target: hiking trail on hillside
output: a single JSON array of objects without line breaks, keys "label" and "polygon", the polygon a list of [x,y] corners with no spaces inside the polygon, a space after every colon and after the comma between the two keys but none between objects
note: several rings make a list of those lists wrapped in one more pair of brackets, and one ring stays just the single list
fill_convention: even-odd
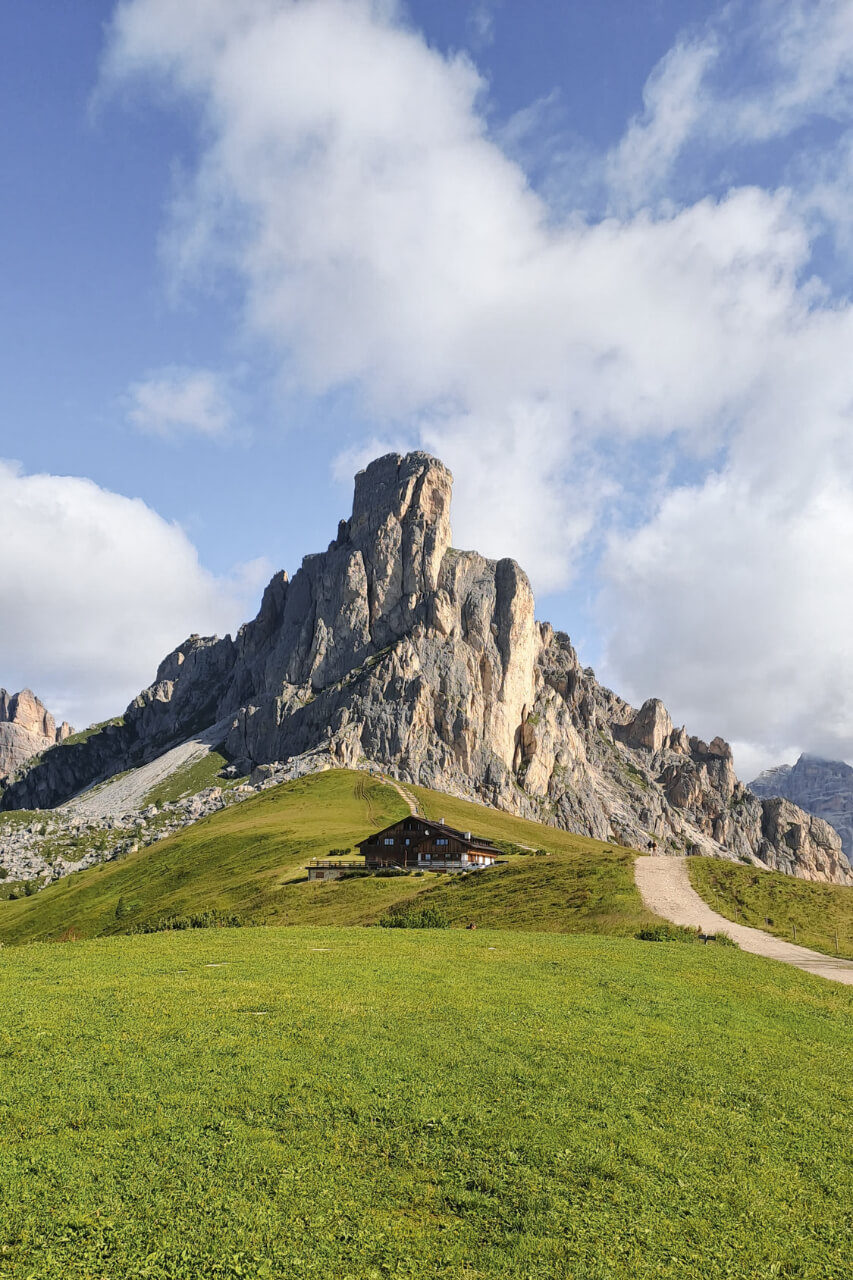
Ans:
[{"label": "hiking trail on hillside", "polygon": [[401,785],[398,781],[386,774],[380,773],[379,777],[382,782],[395,790],[407,804],[413,817],[419,815],[419,809],[417,801],[413,794]]},{"label": "hiking trail on hillside", "polygon": [[706,934],[727,933],[743,951],[777,960],[828,979],[853,985],[853,962],[827,955],[787,942],[760,930],[732,922],[716,912],[701,898],[690,883],[686,857],[640,855],[635,862],[635,879],[645,905],[652,912],[675,924],[699,929]]}]

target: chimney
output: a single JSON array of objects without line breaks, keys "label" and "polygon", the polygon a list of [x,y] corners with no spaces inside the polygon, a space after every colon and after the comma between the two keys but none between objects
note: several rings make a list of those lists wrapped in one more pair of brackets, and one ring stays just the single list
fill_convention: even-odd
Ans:
[{"label": "chimney", "polygon": [[439,819],[440,826],[441,825],[445,825],[445,820],[443,817]]}]

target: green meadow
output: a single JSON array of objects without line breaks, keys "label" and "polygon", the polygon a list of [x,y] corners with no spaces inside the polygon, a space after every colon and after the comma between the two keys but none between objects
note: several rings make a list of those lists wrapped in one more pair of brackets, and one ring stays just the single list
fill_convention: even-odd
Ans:
[{"label": "green meadow", "polygon": [[351,848],[367,834],[408,814],[406,803],[393,788],[360,772],[337,770],[313,775],[263,792],[122,859],[71,875],[33,896],[0,903],[0,942],[11,943],[84,938],[126,933],[169,917],[214,910],[255,923],[301,925],[362,925],[375,923],[392,906],[425,893],[438,898],[443,911],[454,923],[541,930],[632,934],[653,919],[644,909],[633,882],[632,852],[420,789],[417,796],[425,812],[503,843],[509,851],[505,865],[457,880],[432,874],[308,882],[305,867],[310,858],[328,856],[330,849]]},{"label": "green meadow", "polygon": [[688,860],[690,878],[695,890],[717,911],[729,919],[761,929],[774,935],[826,953],[853,959],[853,888],[807,881],[780,873],[711,858],[692,858]]},{"label": "green meadow", "polygon": [[729,949],[643,943],[628,939],[501,931],[266,928],[207,930],[0,951],[0,1276],[54,1280],[207,1280],[214,1277],[375,1280],[385,1276],[600,1280],[755,1280],[759,1277],[849,1278],[853,1224],[850,1190],[853,1104],[850,990]]},{"label": "green meadow", "polygon": [[[0,1280],[381,1280],[385,1277],[551,1280],[834,1280],[849,1277],[853,1238],[850,1186],[853,1139],[853,990],[727,948],[638,941],[634,935],[652,923],[632,880],[634,853],[413,787],[423,814],[491,838],[507,852],[500,867],[455,878],[425,874],[307,882],[306,861],[346,847],[409,811],[400,794],[377,778],[340,769],[270,789],[132,855],[76,875],[0,907]],[[170,918],[205,912],[253,926],[142,933]],[[368,928],[406,905],[456,927],[424,930]],[[172,786],[198,784],[194,766]],[[828,888],[787,881],[799,894]]]}]

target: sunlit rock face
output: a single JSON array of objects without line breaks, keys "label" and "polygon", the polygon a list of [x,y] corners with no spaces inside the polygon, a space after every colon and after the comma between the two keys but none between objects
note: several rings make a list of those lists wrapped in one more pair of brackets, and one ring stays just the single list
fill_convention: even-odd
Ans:
[{"label": "sunlit rock face", "polygon": [[452,476],[440,461],[423,453],[378,458],[356,477],[352,512],[324,553],[307,556],[292,581],[279,572],[267,586],[258,615],[232,639],[192,637],[164,660],[153,683],[128,706],[123,725],[113,725],[83,743],[54,752],[4,795],[8,807],[53,806],[92,781],[150,758],[174,743],[212,725],[220,726],[225,750],[248,767],[282,760],[322,746],[341,765],[371,760],[393,769],[405,780],[476,799],[566,829],[643,848],[740,858],[812,878],[845,881],[851,874],[835,833],[791,805],[783,811],[750,793],[736,780],[729,746],[718,737],[709,744],[674,726],[663,704],[652,698],[638,710],[598,683],[591,669],[581,667],[568,637],[535,620],[533,595],[525,572],[511,559],[496,561],[451,546],[450,512]]},{"label": "sunlit rock face", "polygon": [[70,725],[64,722],[57,728],[54,718],[40,700],[28,688],[16,694],[10,694],[0,687],[0,781],[8,777],[34,756],[70,736],[73,731]]}]

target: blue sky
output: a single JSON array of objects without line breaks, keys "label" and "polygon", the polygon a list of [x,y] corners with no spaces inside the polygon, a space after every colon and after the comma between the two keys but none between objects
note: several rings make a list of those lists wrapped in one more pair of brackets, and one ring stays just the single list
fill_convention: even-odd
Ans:
[{"label": "blue sky", "polygon": [[252,613],[267,574],[326,544],[349,505],[352,471],[376,450],[423,446],[441,454],[457,475],[454,523],[460,543],[520,560],[535,584],[539,614],[566,630],[612,685],[636,700],[657,693],[693,731],[735,739],[743,772],[803,748],[853,754],[850,606],[842,599],[853,510],[848,387],[853,6],[843,0],[733,4],[625,0],[394,4],[383,0],[198,0],[176,11],[162,0],[76,5],[10,6],[0,21],[3,305],[0,309],[0,485],[8,566],[0,570],[5,636],[0,638],[0,684],[29,685],[77,722],[118,710],[188,631],[229,628]]},{"label": "blue sky", "polygon": [[[37,6],[11,6],[3,19],[0,108],[7,125],[0,136],[6,197],[0,210],[6,302],[0,313],[3,371],[0,396],[4,456],[20,460],[26,470],[83,475],[118,493],[142,497],[167,519],[180,521],[200,548],[204,563],[218,574],[256,556],[293,567],[302,555],[327,541],[349,496],[347,482],[330,485],[328,453],[370,435],[371,419],[351,396],[284,396],[274,385],[276,365],[241,343],[238,294],[219,281],[215,299],[186,290],[175,299],[158,250],[175,167],[194,163],[196,140],[192,113],[181,104],[162,105],[138,95],[93,102],[113,3],[69,5],[61,0],[41,0]],[[539,98],[558,92],[560,123],[598,148],[613,144],[640,103],[644,80],[689,17],[702,18],[712,4],[545,2],[470,5],[430,1],[409,5],[410,20],[442,51],[468,49],[490,81],[489,118],[495,128]],[[173,365],[246,370],[239,386],[242,430],[237,439],[200,449],[196,440],[157,441],[128,428],[122,401],[128,387],[150,371]],[[480,31],[485,15],[491,15],[489,38]]]}]

